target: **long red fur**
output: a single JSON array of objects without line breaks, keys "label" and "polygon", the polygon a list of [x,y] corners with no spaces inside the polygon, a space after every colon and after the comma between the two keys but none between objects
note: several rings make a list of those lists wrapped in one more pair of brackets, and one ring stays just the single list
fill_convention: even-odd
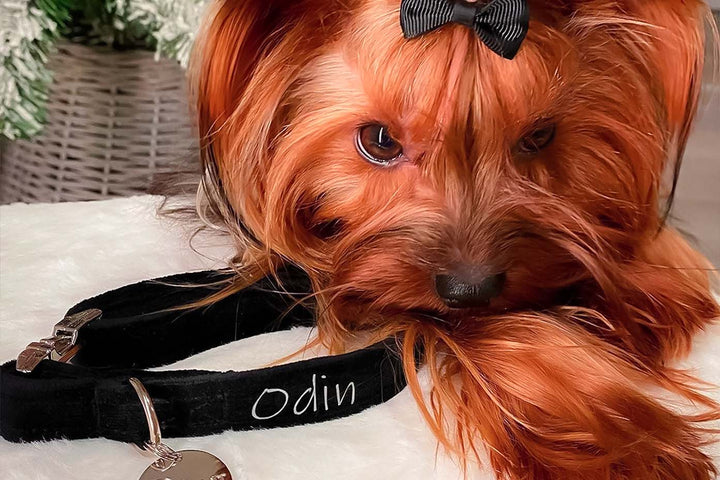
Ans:
[{"label": "long red fur", "polygon": [[[517,58],[510,62],[493,55],[464,27],[449,26],[409,43],[399,33],[397,0],[219,0],[213,5],[196,51],[193,80],[205,163],[204,191],[239,244],[238,268],[264,274],[288,259],[309,272],[316,290],[320,340],[337,352],[349,347],[357,331],[402,335],[408,382],[438,440],[464,459],[485,447],[497,477],[519,480],[601,479],[706,480],[717,472],[703,448],[709,437],[703,422],[720,419],[718,405],[700,393],[690,377],[666,365],[689,352],[693,335],[720,314],[711,292],[709,263],[663,222],[663,172],[678,167],[696,109],[703,58],[702,4],[697,0],[533,0],[531,30]],[[494,262],[507,270],[506,290],[484,311],[460,312],[447,308],[434,293],[431,274],[454,262]],[[370,121],[384,122],[403,145],[406,162],[390,171],[362,161],[352,145],[356,127]],[[534,159],[513,154],[512,144],[534,125],[549,118],[557,124],[556,142]],[[644,392],[656,386],[701,408],[695,415],[680,414]],[[417,376],[413,347],[421,345],[433,385],[429,404],[425,402]]]}]

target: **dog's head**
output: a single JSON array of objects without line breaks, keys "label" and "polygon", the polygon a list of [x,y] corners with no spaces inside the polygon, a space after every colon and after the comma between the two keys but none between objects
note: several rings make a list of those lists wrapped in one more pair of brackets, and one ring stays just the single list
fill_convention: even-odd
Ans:
[{"label": "dog's head", "polygon": [[656,235],[661,224],[660,190],[663,172],[683,149],[697,100],[703,48],[698,1],[536,1],[529,4],[532,17],[529,32],[517,56],[510,61],[491,52],[471,29],[454,24],[408,42],[400,29],[398,0],[218,1],[203,38],[198,71],[199,125],[224,195],[243,230],[267,252],[292,261],[309,271],[346,327],[371,327],[391,313],[410,312],[454,326],[467,316],[542,308],[593,292],[613,292],[616,287],[616,265],[631,258]]},{"label": "dog's head", "polygon": [[[600,322],[630,349],[656,356],[660,346],[675,350],[694,330],[672,315],[663,299],[677,294],[679,305],[704,311],[697,316],[707,318],[717,311],[702,276],[678,272],[672,282],[652,268],[701,265],[663,226],[665,193],[663,175],[677,170],[697,102],[703,55],[702,3],[697,0],[531,0],[529,32],[515,58],[508,60],[492,52],[470,28],[452,24],[411,40],[404,39],[399,20],[400,0],[221,0],[214,4],[197,50],[195,82],[209,191],[217,193],[227,225],[238,234],[245,261],[290,260],[310,273],[323,306],[318,325],[326,339],[340,342],[345,332],[360,329],[390,331],[428,328],[452,344],[457,359],[474,348],[472,343],[496,335],[531,341],[536,332],[513,333],[497,326],[527,328],[534,313],[568,305],[598,313],[582,327],[597,337]],[[670,339],[667,323],[678,323],[684,340]],[[469,402],[466,391],[455,406]]]}]

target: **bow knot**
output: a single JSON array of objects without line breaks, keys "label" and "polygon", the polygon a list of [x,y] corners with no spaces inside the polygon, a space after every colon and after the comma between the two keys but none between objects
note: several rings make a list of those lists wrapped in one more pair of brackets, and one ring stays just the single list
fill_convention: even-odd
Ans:
[{"label": "bow knot", "polygon": [[456,23],[470,27],[476,32],[486,46],[502,57],[512,59],[516,54],[527,33],[529,25],[529,10],[526,0],[494,0],[484,3],[475,4],[459,0],[402,0],[400,20],[404,36],[409,39],[434,30],[448,23]]}]

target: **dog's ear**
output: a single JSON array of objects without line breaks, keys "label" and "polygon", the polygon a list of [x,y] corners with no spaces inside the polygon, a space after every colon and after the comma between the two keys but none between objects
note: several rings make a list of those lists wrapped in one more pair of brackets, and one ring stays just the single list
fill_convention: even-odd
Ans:
[{"label": "dog's ear", "polygon": [[282,120],[277,118],[287,106],[282,104],[284,97],[303,67],[329,38],[341,19],[347,16],[347,4],[328,0],[215,0],[210,6],[193,51],[190,72],[191,92],[196,104],[197,125],[205,158],[214,158],[219,164],[226,160],[225,155],[236,155],[237,151],[228,152],[240,141],[252,145],[242,158],[254,158],[272,142],[273,127]]},{"label": "dog's ear", "polygon": [[262,170],[268,163],[277,137],[288,126],[294,105],[290,96],[292,89],[299,81],[303,70],[321,50],[348,15],[352,0],[213,0],[197,38],[190,67],[190,89],[195,101],[203,173],[201,191],[211,209],[239,239],[242,244],[259,243],[260,231],[264,222],[263,207],[264,186]]},{"label": "dog's ear", "polygon": [[573,12],[570,23],[580,22],[591,28],[606,28],[615,41],[622,44],[652,90],[659,106],[658,116],[666,131],[667,159],[675,173],[670,198],[674,192],[680,164],[696,112],[700,92],[705,50],[705,22],[711,14],[707,6],[700,0],[561,0],[563,8],[570,8]]},{"label": "dog's ear", "polygon": [[211,130],[220,127],[232,114],[254,68],[263,54],[277,37],[276,33],[282,26],[283,12],[292,2],[288,0],[217,0],[210,6],[194,50],[191,68],[191,86],[196,103],[199,132],[201,136],[207,136]]},{"label": "dog's ear", "polygon": [[696,0],[625,0],[636,18],[650,26],[640,30],[643,36],[636,39],[633,45],[637,49],[638,61],[646,62],[648,66],[648,81],[653,82],[657,97],[663,108],[668,130],[668,159],[674,172],[668,206],[668,210],[674,194],[682,158],[696,113],[701,90],[705,50],[705,21],[711,13],[703,2]]}]

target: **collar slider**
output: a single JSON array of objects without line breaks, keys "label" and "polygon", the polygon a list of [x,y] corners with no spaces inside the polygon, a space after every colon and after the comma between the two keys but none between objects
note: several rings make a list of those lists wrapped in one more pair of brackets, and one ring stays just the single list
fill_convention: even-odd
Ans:
[{"label": "collar slider", "polygon": [[98,309],[88,309],[65,317],[54,326],[52,336],[31,343],[18,355],[16,363],[16,370],[23,373],[31,373],[43,359],[48,359],[61,362],[68,362],[79,350],[77,343],[79,329],[86,324],[102,315],[102,311]]}]

